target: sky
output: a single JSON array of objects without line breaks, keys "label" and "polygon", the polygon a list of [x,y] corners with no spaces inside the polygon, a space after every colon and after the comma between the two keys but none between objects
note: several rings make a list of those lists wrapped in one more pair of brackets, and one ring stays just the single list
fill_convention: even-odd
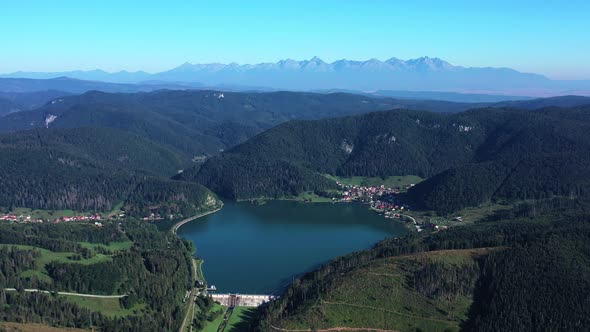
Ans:
[{"label": "sky", "polygon": [[455,65],[482,67],[509,67],[520,71],[539,73],[554,79],[590,79],[590,1],[516,0],[423,1],[367,0],[350,1],[314,0],[234,1],[214,0],[118,1],[104,0],[71,1],[61,0],[0,0],[0,73],[19,71],[56,71],[101,69],[109,71],[128,70],[163,71],[185,63],[249,63],[272,62],[287,58],[302,60],[317,56],[328,62],[343,59],[357,60],[398,58],[406,59],[424,56],[439,57]]}]

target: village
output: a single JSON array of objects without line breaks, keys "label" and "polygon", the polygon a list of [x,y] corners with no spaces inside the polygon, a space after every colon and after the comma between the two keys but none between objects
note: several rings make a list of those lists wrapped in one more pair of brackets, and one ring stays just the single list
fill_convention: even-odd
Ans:
[{"label": "village", "polygon": [[371,210],[382,215],[387,219],[398,219],[413,223],[416,231],[420,232],[425,229],[430,229],[437,231],[446,229],[446,226],[441,226],[430,223],[424,224],[417,222],[415,218],[408,214],[410,210],[410,206],[401,200],[400,194],[406,191],[415,184],[409,184],[402,187],[390,188],[383,185],[377,186],[371,186],[347,185],[337,181],[338,186],[342,192],[342,198],[333,198],[333,202],[355,202],[369,205]]},{"label": "village", "polygon": [[[125,219],[126,213],[120,210],[119,212],[108,216],[104,216],[98,213],[81,214],[69,216],[53,217],[55,218],[47,217],[35,217],[30,214],[18,214],[10,213],[0,214],[0,222],[23,223],[43,223],[50,222],[54,223],[73,222],[91,222],[100,228],[102,225],[101,221],[110,220],[120,220]],[[139,219],[146,221],[158,221],[167,219],[171,220],[181,218],[181,215],[177,216],[171,214],[163,216],[157,213],[150,213],[150,214]]]},{"label": "village", "polygon": [[107,219],[98,214],[80,215],[68,216],[64,216],[57,218],[51,218],[49,219],[32,217],[31,215],[19,214],[20,215],[12,214],[2,214],[0,217],[0,221],[10,222],[15,223],[39,223],[50,222],[54,223],[71,222],[91,222],[98,227],[102,227],[102,221]]}]

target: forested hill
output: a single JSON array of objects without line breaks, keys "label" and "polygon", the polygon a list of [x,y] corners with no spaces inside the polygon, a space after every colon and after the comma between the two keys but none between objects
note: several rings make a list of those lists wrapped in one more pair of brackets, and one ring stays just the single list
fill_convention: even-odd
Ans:
[{"label": "forested hill", "polygon": [[5,92],[0,89],[0,117],[6,114],[15,112],[32,110],[44,106],[46,103],[64,96],[70,95],[70,93],[55,90],[28,92]]},{"label": "forested hill", "polygon": [[34,127],[73,128],[87,126],[110,127],[126,130],[182,151],[191,158],[196,154],[213,154],[222,149],[235,145],[260,132],[283,122],[295,119],[319,119],[397,108],[428,109],[447,112],[466,109],[467,104],[433,101],[398,100],[340,93],[326,94],[291,92],[256,93],[244,93],[188,90],[184,91],[161,90],[156,92],[130,94],[94,92],[53,100],[45,106],[34,111],[11,114],[0,120],[0,131],[15,131]]},{"label": "forested hill", "polygon": [[66,153],[86,159],[94,163],[102,163],[115,167],[130,170],[146,172],[157,175],[168,177],[184,167],[187,163],[182,159],[182,153],[168,147],[135,134],[117,129],[107,128],[83,127],[68,129],[57,128],[43,129],[35,129],[6,134],[0,134],[0,149],[50,149]]},{"label": "forested hill", "polygon": [[[261,193],[250,185],[256,179],[264,178],[271,195],[293,194],[294,188],[319,189],[325,188],[326,184],[319,180],[318,173],[371,176],[414,175],[432,179],[424,182],[410,192],[418,201],[431,209],[449,211],[468,205],[473,205],[494,197],[527,198],[560,194],[585,195],[584,183],[580,179],[589,179],[587,155],[590,149],[590,107],[566,109],[552,108],[535,111],[508,109],[479,109],[450,115],[423,111],[400,110],[316,121],[292,121],[267,131],[205,163],[202,167],[186,171],[179,178],[204,184],[220,194],[239,199],[257,197]],[[527,181],[525,170],[533,170],[534,179]]]},{"label": "forested hill", "polygon": [[179,158],[169,151],[155,144],[134,135],[111,129],[99,128],[83,128],[68,130],[51,129],[31,131],[0,135],[0,205],[0,209],[11,209],[15,207],[55,210],[71,209],[78,211],[90,211],[103,212],[110,211],[116,205],[123,203],[126,209],[136,216],[145,216],[147,206],[160,213],[189,215],[208,208],[217,203],[215,195],[201,185],[169,180],[167,177],[158,177],[157,173],[170,174],[180,163]]},{"label": "forested hill", "polygon": [[414,234],[382,241],[373,248],[340,257],[303,276],[290,285],[283,295],[263,310],[258,331],[282,330],[317,330],[346,327],[370,330],[421,331],[568,331],[585,330],[590,323],[590,303],[587,295],[590,288],[590,233],[587,202],[565,199],[558,204],[565,207],[548,211],[533,218],[517,214],[508,220],[490,221],[454,227],[446,231],[429,234]]}]

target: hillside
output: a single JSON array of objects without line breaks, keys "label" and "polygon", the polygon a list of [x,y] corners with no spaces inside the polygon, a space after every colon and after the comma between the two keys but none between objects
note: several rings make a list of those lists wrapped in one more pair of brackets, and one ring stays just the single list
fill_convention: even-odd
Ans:
[{"label": "hillside", "polygon": [[59,128],[26,130],[8,134],[0,134],[0,149],[51,149],[86,159],[94,163],[103,163],[118,168],[145,172],[165,176],[170,176],[188,164],[181,153],[170,148],[132,133],[117,129],[89,127],[67,129]]},{"label": "hillside", "polygon": [[[139,217],[145,216],[149,207],[162,213],[188,215],[207,209],[217,202],[214,194],[200,185],[174,181],[164,177],[157,177],[156,173],[167,173],[176,167],[170,152],[132,135],[111,130],[93,128],[67,131],[57,130],[32,131],[0,136],[0,179],[3,185],[0,189],[0,208],[9,210],[20,207],[48,210],[66,210],[108,212],[121,203],[133,215]],[[153,196],[153,192],[159,192],[158,199]]]},{"label": "hillside", "polygon": [[[449,115],[422,111],[402,110],[315,121],[294,121],[275,127],[220,155],[210,159],[200,167],[185,171],[177,178],[202,183],[223,195],[239,199],[256,197],[259,193],[247,186],[251,179],[265,178],[266,183],[274,183],[272,194],[276,196],[292,194],[293,184],[300,178],[311,179],[309,172],[346,176],[371,176],[416,175],[430,179],[413,188],[410,193],[416,201],[428,208],[445,212],[480,203],[493,198],[521,199],[559,195],[586,195],[585,182],[579,179],[587,179],[586,156],[590,148],[588,133],[590,124],[587,107],[571,109],[552,108],[536,111],[527,111],[512,109],[481,109]],[[278,171],[276,163],[282,163],[299,172],[285,175]],[[533,169],[535,179],[528,181],[523,172]],[[240,171],[231,176],[233,164],[239,164]],[[320,181],[317,187],[325,187]]]},{"label": "hillside", "polygon": [[63,98],[32,111],[9,114],[0,120],[0,131],[13,131],[45,127],[56,128],[105,127],[121,129],[159,143],[182,153],[186,162],[196,156],[211,155],[242,142],[260,132],[278,124],[295,119],[317,119],[363,113],[378,110],[406,107],[419,109],[423,108],[446,112],[466,109],[467,104],[431,101],[398,100],[385,98],[377,98],[339,93],[335,94],[320,94],[287,92],[265,93],[241,93],[206,91],[162,91],[148,93],[118,94],[98,92],[90,92],[82,95]]},{"label": "hillside", "polygon": [[32,110],[43,106],[47,103],[58,98],[70,95],[70,93],[54,90],[30,92],[5,92],[0,89],[0,117],[6,114],[15,112]]},{"label": "hillside", "polygon": [[383,241],[371,249],[341,257],[304,276],[292,284],[283,296],[265,309],[260,322],[259,331],[319,330],[331,328],[373,330],[379,329],[401,331],[439,331],[576,330],[590,323],[587,303],[589,264],[587,210],[575,212],[571,208],[563,215],[556,211],[533,218],[521,218],[452,228],[446,231],[427,235],[413,235]]},{"label": "hillside", "polygon": [[280,326],[287,329],[326,328],[339,326],[372,329],[380,329],[400,331],[458,331],[460,322],[466,319],[472,300],[472,296],[479,273],[479,262],[493,250],[485,249],[445,250],[376,259],[354,268],[340,276],[332,289],[324,293],[321,299],[316,302],[314,308],[305,309],[280,321]]},{"label": "hillside", "polygon": [[53,90],[63,91],[67,94],[78,94],[90,91],[99,91],[115,93],[131,93],[145,91],[153,91],[163,89],[176,89],[181,90],[194,88],[201,85],[194,83],[188,83],[180,84],[165,82],[148,82],[141,84],[127,84],[104,82],[100,77],[83,79],[75,79],[65,73],[61,75],[41,75],[34,77],[21,74],[17,74],[11,77],[4,77],[8,75],[0,75],[0,91],[10,93],[36,93],[45,92]]},{"label": "hillside", "polygon": [[[104,221],[101,228],[89,223],[0,224],[0,315],[3,321],[14,321],[24,323],[40,323],[60,327],[75,327],[87,330],[116,331],[178,331],[184,312],[182,301],[187,288],[192,285],[192,266],[191,261],[194,249],[192,245],[167,232],[158,231],[154,225],[143,222],[126,221],[123,225],[113,222]],[[31,289],[95,295],[93,298],[52,293],[25,292],[24,289]]]}]

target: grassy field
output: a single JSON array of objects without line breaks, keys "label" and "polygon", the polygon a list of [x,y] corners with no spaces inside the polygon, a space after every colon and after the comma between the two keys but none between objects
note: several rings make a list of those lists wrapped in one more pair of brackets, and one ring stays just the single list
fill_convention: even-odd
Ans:
[{"label": "grassy field", "polygon": [[87,259],[83,258],[80,260],[74,260],[70,258],[76,254],[69,252],[54,252],[46,249],[24,245],[0,244],[0,247],[16,247],[22,250],[31,250],[35,249],[41,253],[40,257],[36,259],[36,268],[33,270],[29,270],[22,272],[21,277],[31,277],[35,276],[41,280],[50,282],[53,280],[48,276],[45,265],[51,262],[84,264],[86,265],[113,260],[110,256],[96,253],[93,257]]},{"label": "grassy field", "polygon": [[359,176],[347,177],[340,177],[329,175],[325,175],[330,179],[343,183],[345,185],[370,186],[378,186],[383,185],[390,188],[401,187],[399,188],[412,184],[416,184],[424,180],[420,177],[412,175],[402,176],[376,177],[363,177]]},{"label": "grassy field", "polygon": [[108,245],[101,244],[97,243],[81,242],[78,243],[83,247],[93,249],[100,247],[102,247],[108,250],[113,251],[118,251],[130,249],[132,247],[133,243],[132,241],[122,241],[118,242],[112,242]]},{"label": "grassy field", "polygon": [[196,277],[201,280],[206,281],[202,268],[202,264],[204,263],[204,260],[199,258],[195,259],[194,259],[196,266],[197,275]]},{"label": "grassy field", "polygon": [[297,196],[284,198],[287,200],[304,201],[318,203],[332,202],[332,198],[323,197],[319,196],[312,192],[303,192]]},{"label": "grassy field", "polygon": [[121,209],[123,208],[124,204],[124,202],[122,201],[115,205],[111,211],[107,213],[107,216],[110,217],[114,216],[122,212]]},{"label": "grassy field", "polygon": [[415,272],[427,261],[441,263],[459,267],[468,264],[475,264],[476,258],[489,252],[486,248],[476,250],[454,250],[425,253],[376,260],[343,276],[336,287],[316,303],[299,314],[280,322],[281,327],[289,329],[314,329],[333,327],[344,327],[374,329],[386,329],[400,331],[458,331],[460,322],[465,319],[472,301],[470,296],[457,295],[453,300],[438,298],[430,298],[415,290],[411,281]]},{"label": "grassy field", "polygon": [[246,332],[251,331],[251,327],[253,323],[257,316],[258,309],[254,307],[235,307],[229,319],[224,332]]},{"label": "grassy field", "polygon": [[[224,319],[224,315],[220,315],[220,316],[216,318],[213,322],[208,322],[203,330],[203,332],[217,332],[219,326],[223,323]],[[211,311],[216,311],[221,309],[225,311],[225,307],[216,303],[212,307]]]},{"label": "grassy field", "polygon": [[[476,207],[465,208],[465,209],[458,211],[448,216],[439,216],[433,211],[412,211],[411,215],[421,224],[433,223],[440,226],[453,226],[468,223],[477,222],[485,219],[502,210],[509,210],[514,206],[510,204],[486,203]],[[454,219],[456,217],[461,217],[463,221],[458,221]]]},{"label": "grassy field", "polygon": [[78,332],[89,331],[87,330],[80,329],[74,328],[67,328],[59,327],[59,328],[41,324],[29,323],[2,322],[0,322],[0,330],[8,332]]},{"label": "grassy field", "polygon": [[58,295],[66,298],[70,302],[74,303],[89,310],[99,312],[107,316],[114,317],[122,317],[131,315],[138,314],[145,308],[145,304],[136,304],[133,308],[127,309],[123,308],[120,304],[119,299],[115,298],[96,298],[75,296],[63,295]]},{"label": "grassy field", "polygon": [[16,208],[10,213],[17,215],[29,215],[35,219],[39,219],[37,218],[48,220],[60,218],[66,216],[73,216],[80,213],[72,210],[44,210],[24,208]]}]

